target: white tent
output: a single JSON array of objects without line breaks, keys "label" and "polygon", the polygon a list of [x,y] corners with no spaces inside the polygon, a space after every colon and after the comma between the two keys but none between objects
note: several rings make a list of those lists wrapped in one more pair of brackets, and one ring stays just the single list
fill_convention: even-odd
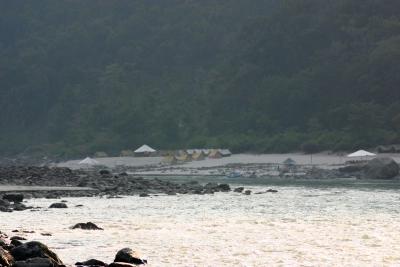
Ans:
[{"label": "white tent", "polygon": [[100,163],[96,160],[89,157],[86,157],[86,158],[78,163],[81,165],[88,165],[92,166],[96,165],[100,165]]},{"label": "white tent", "polygon": [[145,144],[143,145],[133,152],[136,153],[153,153],[157,151]]},{"label": "white tent", "polygon": [[359,150],[355,152],[348,155],[346,156],[349,157],[361,157],[376,156],[376,154],[363,150]]}]

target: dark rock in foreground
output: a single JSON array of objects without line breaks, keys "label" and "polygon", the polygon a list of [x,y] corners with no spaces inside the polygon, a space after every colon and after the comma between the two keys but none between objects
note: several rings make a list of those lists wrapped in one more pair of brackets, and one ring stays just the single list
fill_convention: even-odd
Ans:
[{"label": "dark rock in foreground", "polygon": [[10,251],[15,261],[25,261],[29,259],[36,258],[46,258],[50,260],[53,265],[54,266],[63,265],[62,261],[58,258],[58,256],[45,245],[39,242],[35,241],[31,241],[14,248]]},{"label": "dark rock in foreground", "polygon": [[88,223],[78,223],[73,226],[72,229],[76,229],[91,230],[102,230],[104,229],[97,226],[97,225],[91,222],[86,222]]},{"label": "dark rock in foreground", "polygon": [[367,163],[363,169],[364,171],[364,177],[368,179],[392,179],[398,175],[399,173],[399,165],[391,158],[386,157],[382,157],[380,158],[376,158],[371,160]]},{"label": "dark rock in foreground", "polygon": [[114,262],[121,263],[128,263],[137,265],[146,264],[147,264],[147,260],[141,259],[141,257],[138,252],[131,250],[133,249],[128,248],[124,248],[117,252]]},{"label": "dark rock in foreground", "polygon": [[75,265],[80,266],[97,267],[105,267],[109,265],[99,260],[95,259],[91,259],[83,262],[79,262],[75,263]]},{"label": "dark rock in foreground", "polygon": [[[65,267],[65,266],[58,256],[45,245],[36,241],[32,241],[22,244],[14,245],[7,243],[8,236],[0,231],[0,267]],[[105,267],[109,266],[113,267],[133,267],[139,265],[143,265],[147,264],[147,260],[143,259],[139,254],[139,253],[129,248],[122,249],[116,254],[114,262],[109,265],[101,261],[94,259],[76,263],[75,265],[79,267]],[[12,238],[14,242],[21,238]]]},{"label": "dark rock in foreground", "polygon": [[16,261],[12,267],[55,267],[60,266],[52,261],[51,259],[47,258],[35,257],[37,258],[30,258],[24,261]]},{"label": "dark rock in foreground", "polygon": [[132,264],[123,262],[114,262],[109,265],[107,266],[112,267],[133,267],[137,266],[136,264]]}]

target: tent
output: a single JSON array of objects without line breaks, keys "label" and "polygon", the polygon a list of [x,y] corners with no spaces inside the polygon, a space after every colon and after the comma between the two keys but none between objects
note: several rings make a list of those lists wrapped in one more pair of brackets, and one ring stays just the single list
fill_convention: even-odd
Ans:
[{"label": "tent", "polygon": [[100,163],[96,160],[89,157],[86,157],[85,159],[79,162],[80,165],[84,165],[91,166],[100,165]]},{"label": "tent", "polygon": [[284,161],[283,160],[283,164],[289,166],[297,164],[296,163],[296,161],[292,160],[294,159],[288,158]]},{"label": "tent", "polygon": [[176,164],[178,162],[177,158],[173,155],[169,155],[165,157],[164,156],[163,163],[170,164]]},{"label": "tent", "polygon": [[353,157],[351,158],[357,157],[361,157],[376,156],[376,154],[363,150],[359,150],[355,152],[348,155],[346,156],[349,157]]},{"label": "tent", "polygon": [[208,156],[210,153],[210,149],[201,149],[205,156]]},{"label": "tent", "polygon": [[219,149],[219,151],[223,157],[228,157],[232,155],[231,151],[228,149]]},{"label": "tent", "polygon": [[185,151],[187,153],[185,154],[192,155],[196,152],[195,149],[188,149]]},{"label": "tent", "polygon": [[222,156],[221,152],[217,149],[213,150],[212,150],[208,156],[210,158],[216,159],[221,158],[222,158]]},{"label": "tent", "polygon": [[200,150],[199,152],[194,152],[192,155],[192,159],[195,160],[204,160],[205,158],[205,157],[204,153]]},{"label": "tent", "polygon": [[177,161],[180,162],[187,162],[192,160],[191,156],[188,154],[182,154],[184,155],[176,156]]},{"label": "tent", "polygon": [[150,156],[154,154],[157,151],[152,148],[145,144],[143,145],[134,151],[135,156]]}]

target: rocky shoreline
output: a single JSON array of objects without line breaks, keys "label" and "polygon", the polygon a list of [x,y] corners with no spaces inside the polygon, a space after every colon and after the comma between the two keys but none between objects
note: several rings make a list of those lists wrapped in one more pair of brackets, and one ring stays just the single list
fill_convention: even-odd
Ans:
[{"label": "rocky shoreline", "polygon": [[[83,188],[83,190],[54,190],[49,187],[49,190],[31,191],[27,188],[23,193],[10,191],[6,192],[0,192],[0,211],[4,211],[23,210],[29,208],[22,203],[22,199],[27,198],[49,198],[72,197],[85,197],[100,196],[115,197],[121,195],[137,195],[141,197],[147,197],[151,195],[166,194],[166,195],[187,194],[212,194],[216,192],[227,192],[231,191],[230,185],[226,184],[208,183],[203,185],[196,181],[192,181],[180,184],[155,178],[156,179],[147,179],[140,177],[128,175],[127,173],[114,174],[107,170],[94,171],[72,170],[67,168],[53,167],[34,167],[10,166],[8,167],[0,167],[0,185],[31,186],[62,187],[74,187]],[[90,188],[90,190],[85,190],[84,188]]]},{"label": "rocky shoreline", "polygon": [[[212,194],[218,192],[230,192],[231,188],[229,184],[208,183],[203,185],[197,181],[192,181],[184,183],[177,183],[157,178],[144,178],[121,171],[117,173],[107,169],[93,170],[73,170],[65,167],[11,166],[0,167],[0,185],[28,186],[23,193],[17,192],[0,190],[0,211],[7,212],[29,209],[21,201],[25,198],[49,198],[72,197],[89,197],[96,196],[117,197],[121,195],[136,195],[143,197],[156,196],[160,194],[166,195],[187,194]],[[289,166],[281,169],[278,175],[279,178],[310,179],[326,179],[345,178],[368,179],[399,179],[399,166],[393,159],[384,157],[335,169],[324,169],[312,167],[305,169],[300,165]],[[29,186],[45,186],[50,190],[29,190]],[[250,168],[247,164],[242,168]],[[70,188],[76,188],[76,190],[66,190]],[[62,206],[59,202],[55,207]],[[250,192],[243,191],[245,195]]]},{"label": "rocky shoreline", "polygon": [[[43,243],[36,241],[27,241],[23,238],[16,236],[9,237],[8,235],[0,231],[0,267],[61,267],[65,266],[61,259]],[[133,250],[130,248],[123,248],[117,252],[114,260],[109,264],[96,259],[92,259],[75,263],[75,266],[80,267],[132,267],[142,265],[147,265],[147,260],[142,258],[138,252]]]}]

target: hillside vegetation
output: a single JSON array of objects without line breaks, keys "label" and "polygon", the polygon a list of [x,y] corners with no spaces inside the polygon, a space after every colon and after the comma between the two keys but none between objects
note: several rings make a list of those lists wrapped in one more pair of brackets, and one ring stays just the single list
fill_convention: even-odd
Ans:
[{"label": "hillside vegetation", "polygon": [[0,1],[0,154],[13,154],[25,151],[37,151],[64,156],[71,156],[103,151],[112,153],[146,143],[158,148],[169,149],[181,147],[229,147],[235,151],[284,152],[303,149],[309,152],[328,149],[343,150],[400,142],[400,0],[243,0],[221,1],[206,0],[108,1],[43,0],[39,1]]}]

